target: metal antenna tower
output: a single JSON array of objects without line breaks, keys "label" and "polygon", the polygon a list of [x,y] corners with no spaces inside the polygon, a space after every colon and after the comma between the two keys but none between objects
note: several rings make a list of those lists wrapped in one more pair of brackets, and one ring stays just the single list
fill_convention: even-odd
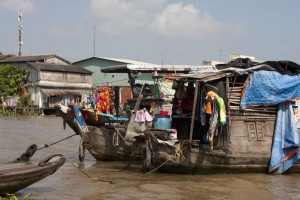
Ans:
[{"label": "metal antenna tower", "polygon": [[22,37],[22,27],[23,29],[22,22],[22,11],[20,10],[18,14],[19,14],[18,17],[18,41],[19,39],[18,44],[18,56],[21,56],[22,54],[22,44],[23,46]]},{"label": "metal antenna tower", "polygon": [[95,44],[96,46],[95,42],[96,43],[95,39],[96,41],[95,32],[95,25],[94,28],[94,35],[93,48],[93,55],[95,58],[95,47],[96,49]]}]

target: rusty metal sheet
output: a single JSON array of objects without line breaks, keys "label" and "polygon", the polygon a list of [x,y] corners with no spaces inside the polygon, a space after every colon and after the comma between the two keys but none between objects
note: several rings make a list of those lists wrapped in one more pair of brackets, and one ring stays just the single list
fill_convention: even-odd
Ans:
[{"label": "rusty metal sheet", "polygon": [[228,75],[230,75],[230,73],[211,72],[210,72],[202,72],[204,73],[194,74],[186,74],[168,75],[160,76],[163,78],[173,80],[187,79],[191,79],[198,80],[202,82],[206,82],[219,79],[224,77]]},{"label": "rusty metal sheet", "polygon": [[42,93],[43,93],[47,96],[49,97],[54,96],[69,94],[78,96],[82,96],[81,92],[76,90],[59,90],[45,89],[41,89]]}]

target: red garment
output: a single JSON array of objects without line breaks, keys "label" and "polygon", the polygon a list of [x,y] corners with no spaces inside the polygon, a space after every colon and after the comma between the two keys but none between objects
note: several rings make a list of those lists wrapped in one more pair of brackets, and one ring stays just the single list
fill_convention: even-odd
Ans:
[{"label": "red garment", "polygon": [[110,87],[102,87],[96,92],[98,93],[97,106],[97,112],[100,113],[98,112],[110,114],[110,99],[111,101],[110,97],[111,89]]},{"label": "red garment", "polygon": [[89,119],[88,118],[88,111],[86,110],[82,110],[82,115],[85,120]]}]

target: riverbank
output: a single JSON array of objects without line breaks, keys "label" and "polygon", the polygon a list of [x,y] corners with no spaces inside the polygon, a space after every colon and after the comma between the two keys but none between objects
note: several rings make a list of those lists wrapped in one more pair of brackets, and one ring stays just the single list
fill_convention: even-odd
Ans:
[{"label": "riverbank", "polygon": [[4,116],[11,115],[42,115],[44,114],[44,110],[43,108],[33,107],[21,107],[13,106],[10,106],[6,107],[1,110],[0,111],[0,115]]}]

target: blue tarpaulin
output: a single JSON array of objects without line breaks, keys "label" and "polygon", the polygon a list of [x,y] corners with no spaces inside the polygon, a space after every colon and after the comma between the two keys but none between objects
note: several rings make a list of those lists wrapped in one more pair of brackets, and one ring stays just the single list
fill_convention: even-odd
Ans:
[{"label": "blue tarpaulin", "polygon": [[299,136],[294,113],[290,102],[285,103],[278,104],[278,108],[276,122],[276,126],[274,132],[273,140],[272,153],[270,162],[269,167],[269,172],[276,174],[281,174],[292,166],[296,162],[297,162],[300,157],[300,151],[298,150],[300,146],[299,140]]},{"label": "blue tarpaulin", "polygon": [[247,84],[244,95],[241,102],[240,106],[244,109],[249,106],[256,105],[263,105],[278,104],[285,101],[290,100],[297,97],[300,97],[300,75],[296,75],[290,76],[291,75],[281,74],[276,71],[255,71],[250,75],[250,79]]},{"label": "blue tarpaulin", "polygon": [[269,173],[281,174],[292,166],[296,162],[300,159],[300,153],[299,146],[300,148],[299,136],[295,116],[290,102],[286,102],[300,96],[300,75],[291,75],[281,74],[275,71],[256,71],[251,74],[245,90],[243,98],[241,102],[241,106],[243,109],[249,106],[258,105],[267,105],[278,104],[277,113],[276,124],[273,137],[272,153],[269,168]]},{"label": "blue tarpaulin", "polygon": [[117,117],[111,114],[101,113],[98,114],[99,117],[103,117],[107,119],[108,121],[113,123],[114,122],[128,122],[129,119],[126,117]]}]

